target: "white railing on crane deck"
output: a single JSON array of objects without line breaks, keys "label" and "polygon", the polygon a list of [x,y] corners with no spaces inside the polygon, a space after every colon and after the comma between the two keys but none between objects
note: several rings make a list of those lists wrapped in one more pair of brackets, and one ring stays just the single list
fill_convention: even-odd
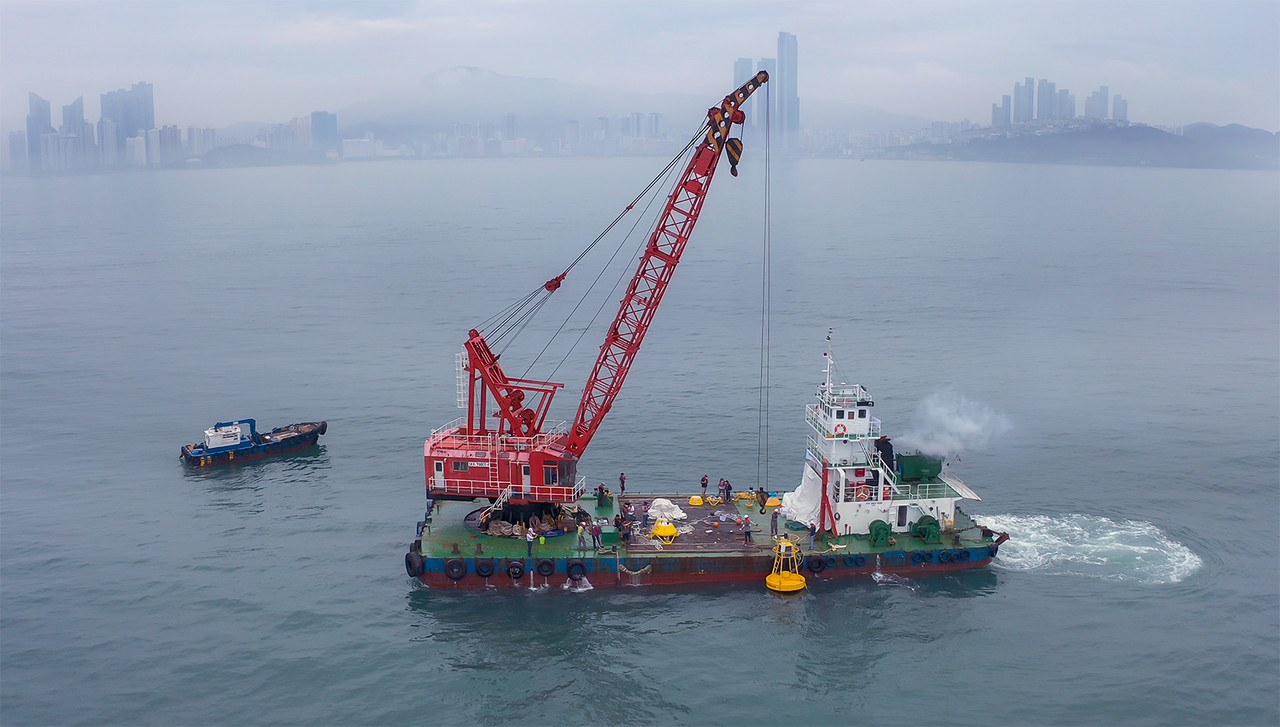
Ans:
[{"label": "white railing on crane deck", "polygon": [[564,421],[550,422],[550,427],[537,435],[530,437],[523,437],[506,434],[501,436],[492,431],[481,434],[465,434],[457,433],[465,423],[464,417],[459,417],[432,431],[429,441],[440,441],[449,440],[454,449],[465,450],[507,452],[525,451],[549,445],[555,439],[568,433],[568,423]]},{"label": "white railing on crane deck", "polygon": [[575,502],[585,496],[587,490],[586,477],[580,475],[572,485],[521,484],[517,485],[493,486],[487,481],[445,479],[442,487],[433,479],[428,481],[428,491],[458,495],[469,495],[476,498],[485,497],[509,498],[518,496],[523,499],[551,502]]}]

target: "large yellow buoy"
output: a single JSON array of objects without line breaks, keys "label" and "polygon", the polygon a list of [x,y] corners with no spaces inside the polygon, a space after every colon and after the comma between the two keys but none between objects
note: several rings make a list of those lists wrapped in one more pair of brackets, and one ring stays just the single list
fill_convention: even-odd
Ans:
[{"label": "large yellow buoy", "polygon": [[800,552],[796,542],[790,534],[775,537],[775,544],[774,549],[775,557],[772,571],[766,578],[766,586],[775,592],[790,593],[802,590],[806,587],[806,577],[798,572],[800,568]]},{"label": "large yellow buoy", "polygon": [[678,530],[669,519],[659,519],[654,528],[651,537],[659,540],[665,544],[672,544],[674,540],[678,535]]}]

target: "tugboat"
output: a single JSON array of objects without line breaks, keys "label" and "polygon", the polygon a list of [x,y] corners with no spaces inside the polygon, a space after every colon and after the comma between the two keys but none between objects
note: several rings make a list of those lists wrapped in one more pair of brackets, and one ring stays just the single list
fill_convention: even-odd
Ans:
[{"label": "tugboat", "polygon": [[[404,559],[406,574],[425,585],[437,587],[544,586],[556,582],[568,587],[719,582],[766,582],[783,542],[756,543],[762,527],[751,518],[777,520],[790,565],[778,571],[797,575],[802,561],[807,579],[786,578],[780,589],[835,576],[867,576],[876,572],[911,574],[953,571],[988,564],[1006,537],[980,527],[954,506],[957,499],[978,498],[967,486],[941,471],[941,460],[914,453],[894,456],[870,412],[871,396],[860,386],[836,383],[828,350],[828,376],[805,415],[812,430],[800,485],[778,500],[763,487],[724,498],[612,494],[602,485],[589,492],[577,464],[618,395],[693,230],[723,151],[735,177],[743,143],[730,135],[733,125],[745,122],[742,105],[769,77],[762,70],[712,109],[688,162],[657,222],[587,382],[573,423],[546,421],[552,399],[563,383],[507,377],[492,346],[515,334],[561,285],[578,261],[504,311],[486,331],[471,329],[458,360],[458,402],[467,414],[432,432],[423,447],[427,507]],[[799,542],[786,537],[784,528],[805,533]]]},{"label": "tugboat", "polygon": [[193,466],[205,466],[240,461],[294,451],[316,444],[319,437],[327,432],[327,421],[298,423],[276,428],[264,434],[257,433],[255,419],[243,419],[235,421],[217,423],[205,431],[203,441],[183,446],[180,451],[180,458],[186,463]]}]

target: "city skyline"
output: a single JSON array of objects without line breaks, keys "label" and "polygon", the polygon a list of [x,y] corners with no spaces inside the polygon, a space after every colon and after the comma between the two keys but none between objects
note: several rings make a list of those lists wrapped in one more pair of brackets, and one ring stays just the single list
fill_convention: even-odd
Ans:
[{"label": "city skyline", "polygon": [[416,83],[436,70],[472,65],[506,75],[555,79],[602,88],[704,95],[722,93],[723,67],[742,57],[775,57],[779,29],[803,39],[803,72],[794,97],[803,99],[806,128],[835,128],[848,104],[859,104],[926,119],[987,121],[992,92],[1027,72],[1069,88],[1096,88],[1100,81],[1125,90],[1146,123],[1175,126],[1201,121],[1280,129],[1280,59],[1273,36],[1280,19],[1280,5],[1263,2],[1120,3],[1116,4],[992,2],[963,6],[941,3],[894,4],[810,2],[752,4],[707,24],[682,24],[688,5],[658,1],[642,4],[506,3],[332,3],[321,6],[268,3],[0,3],[1,123],[6,130],[22,129],[30,89],[60,105],[84,95],[86,118],[96,118],[96,94],[143,79],[167,90],[155,113],[172,125],[223,127],[241,121],[285,119],[317,109],[340,109]]}]

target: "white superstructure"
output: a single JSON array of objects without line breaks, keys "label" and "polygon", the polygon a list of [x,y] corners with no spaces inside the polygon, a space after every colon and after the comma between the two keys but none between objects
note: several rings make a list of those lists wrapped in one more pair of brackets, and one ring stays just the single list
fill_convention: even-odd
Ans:
[{"label": "white superstructure", "polygon": [[907,532],[912,525],[928,515],[937,521],[942,530],[955,530],[956,502],[961,499],[980,499],[973,491],[958,480],[942,472],[942,459],[914,453],[894,453],[890,439],[882,435],[880,420],[872,415],[874,402],[869,392],[861,385],[836,381],[834,359],[828,350],[824,383],[818,384],[815,403],[806,406],[805,417],[809,427],[804,468],[799,487],[782,497],[782,505],[790,519],[841,535],[868,534],[874,521],[886,522],[893,532]]}]

